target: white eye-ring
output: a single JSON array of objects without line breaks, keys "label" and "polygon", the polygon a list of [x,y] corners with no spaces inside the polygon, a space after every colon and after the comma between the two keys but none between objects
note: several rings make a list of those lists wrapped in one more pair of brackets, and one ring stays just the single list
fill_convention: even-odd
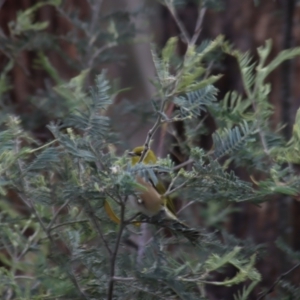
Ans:
[{"label": "white eye-ring", "polygon": [[143,203],[142,199],[138,198],[137,200],[138,204],[143,204]]}]

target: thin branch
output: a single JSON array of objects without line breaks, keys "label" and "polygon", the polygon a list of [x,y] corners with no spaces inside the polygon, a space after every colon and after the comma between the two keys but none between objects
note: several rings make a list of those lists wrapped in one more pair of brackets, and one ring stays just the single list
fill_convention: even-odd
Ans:
[{"label": "thin branch", "polygon": [[[214,60],[213,60],[211,61],[210,61],[207,67],[205,72],[204,79],[207,79],[209,77],[211,69],[212,69],[214,62]],[[206,116],[208,116],[207,114]]]},{"label": "thin branch", "polygon": [[112,43],[108,43],[97,49],[97,51],[95,51],[89,60],[87,65],[88,65],[89,68],[92,67],[93,64],[95,59],[104,51],[113,47],[117,45],[117,43],[115,42],[110,42]]},{"label": "thin branch", "polygon": [[195,45],[200,34],[202,30],[202,26],[205,14],[207,9],[204,6],[202,9],[202,5],[201,0],[199,6],[198,17],[196,23],[195,30],[190,42],[190,45]]},{"label": "thin branch", "polygon": [[90,26],[90,33],[93,34],[96,27],[100,12],[103,1],[104,0],[97,0],[93,6],[91,6],[92,16]]},{"label": "thin branch", "polygon": [[35,216],[40,224],[40,225],[50,241],[53,243],[54,242],[52,237],[47,229],[47,228],[43,222],[33,203],[31,199],[30,198],[26,198],[24,195],[20,194],[18,194],[20,198],[26,205],[29,204],[29,206]]},{"label": "thin branch", "polygon": [[150,291],[146,289],[144,289],[140,287],[136,286],[132,286],[132,288],[137,289],[135,290],[142,291],[144,293],[148,294],[154,297],[155,297],[155,299],[157,298],[165,300],[166,299],[165,295],[163,296],[161,296],[156,293]]},{"label": "thin branch", "polygon": [[86,294],[82,289],[77,279],[75,274],[74,274],[73,271],[69,272],[68,271],[69,278],[70,276],[70,279],[73,283],[79,292],[80,294],[83,298],[83,299],[88,300],[89,298]]},{"label": "thin branch", "polygon": [[190,159],[176,166],[171,170],[173,171],[177,171],[175,170],[181,169],[181,168],[193,163],[195,161],[192,159]]},{"label": "thin branch", "polygon": [[275,287],[284,277],[288,275],[292,272],[299,267],[300,267],[300,263],[297,264],[289,270],[279,276],[269,289],[266,291],[258,298],[256,299],[258,300],[262,299],[273,291]]},{"label": "thin branch", "polygon": [[147,222],[140,222],[142,223],[141,228],[141,236],[139,240],[139,245],[137,253],[137,258],[136,260],[138,265],[140,265],[143,259],[143,258],[145,251],[146,246],[149,240],[149,231],[146,223],[149,223]]},{"label": "thin branch", "polygon": [[197,202],[195,201],[191,201],[187,203],[187,204],[182,207],[181,208],[176,214],[178,215],[184,210],[191,205]]},{"label": "thin branch", "polygon": [[37,148],[33,149],[30,150],[29,153],[33,153],[42,149],[49,146],[59,140],[57,139],[55,139],[51,141],[50,142],[43,145]]},{"label": "thin branch", "polygon": [[92,67],[94,60],[98,55],[95,55],[95,52],[92,56],[93,46],[93,44],[96,42],[97,38],[97,23],[99,20],[100,11],[102,4],[103,0],[99,0],[94,2],[93,3],[89,2],[90,6],[91,16],[91,20],[90,27],[86,28],[85,32],[89,39],[87,47],[88,51],[86,53],[86,57],[87,67],[90,68]]},{"label": "thin branch", "polygon": [[27,252],[32,245],[32,242],[39,233],[39,232],[38,228],[34,233],[34,234],[29,237],[28,240],[27,244],[26,245],[20,254],[17,258],[14,259],[18,261],[27,253]]},{"label": "thin branch", "polygon": [[112,199],[113,201],[119,205],[121,205],[121,203],[111,194],[107,191],[105,190],[104,192],[106,193],[108,197]]},{"label": "thin branch", "polygon": [[[38,220],[42,228],[51,242],[53,243],[53,241],[52,237],[48,231],[42,220],[37,211],[31,199],[26,197],[25,195],[27,187],[27,184],[24,178],[24,173],[21,161],[18,158],[17,163],[18,167],[21,174],[20,178],[23,190],[24,190],[24,194],[18,193],[18,194],[20,198],[26,206],[29,206]],[[15,142],[15,150],[16,156],[18,152],[19,154],[19,149],[20,141],[17,139]]]},{"label": "thin branch", "polygon": [[53,225],[60,213],[69,203],[71,199],[67,199],[69,200],[65,201],[65,203],[58,209],[50,222],[47,227],[47,231],[51,230],[52,225]]},{"label": "thin branch", "polygon": [[186,180],[186,181],[176,187],[172,190],[169,190],[171,191],[165,193],[163,196],[164,197],[166,197],[178,190],[184,187],[189,181],[190,180]]},{"label": "thin branch", "polygon": [[[162,114],[158,114],[156,121],[152,128],[149,130],[144,144],[144,148],[138,163],[142,163],[146,155],[146,154],[150,148],[150,143],[151,139],[161,124],[162,116]],[[161,112],[163,112],[165,108],[165,106],[168,100],[167,99],[163,99],[161,104],[160,111]]]},{"label": "thin branch", "polygon": [[190,39],[188,33],[185,28],[183,24],[179,18],[173,5],[170,0],[166,0],[165,3],[166,6],[170,12],[173,18],[180,30],[180,31],[182,34],[184,41],[187,45],[190,43]]},{"label": "thin branch", "polygon": [[133,281],[137,279],[134,277],[120,277],[114,276],[113,279],[115,281]]},{"label": "thin branch", "polygon": [[57,228],[65,226],[74,224],[81,223],[89,222],[89,219],[82,219],[84,220],[71,221],[58,224],[50,228],[49,227],[49,231],[51,231],[57,229]]},{"label": "thin branch", "polygon": [[107,300],[112,300],[113,298],[113,292],[115,280],[114,281],[115,275],[115,269],[116,259],[120,243],[124,227],[125,227],[124,224],[125,208],[126,198],[125,200],[122,204],[121,202],[120,222],[120,225],[118,233],[117,238],[115,245],[115,248],[111,256],[110,267],[110,278],[108,286],[108,293]]},{"label": "thin branch", "polygon": [[32,280],[36,280],[36,277],[30,276],[20,275],[16,275],[18,276],[14,276],[14,279],[23,279]]},{"label": "thin branch", "polygon": [[18,65],[23,72],[26,76],[30,76],[31,75],[29,71],[26,67],[26,66],[22,65],[24,64],[20,62],[18,58],[13,56],[12,54],[8,53],[7,52],[2,50],[1,53],[2,53],[9,59],[13,61],[15,61],[16,65]]},{"label": "thin branch", "polygon": [[133,221],[140,215],[142,214],[140,213],[136,213],[135,215],[130,218],[126,220],[124,220],[124,224],[131,224],[140,223],[136,221],[134,223]]},{"label": "thin branch", "polygon": [[172,188],[179,176],[179,173],[177,173],[177,174],[171,181],[169,185],[167,190],[166,190],[165,194],[168,194],[171,190]]},{"label": "thin branch", "polygon": [[86,211],[87,214],[90,218],[91,219],[94,226],[99,235],[99,236],[103,243],[110,257],[112,256],[112,252],[110,248],[109,247],[108,243],[105,238],[98,223],[98,221],[93,212],[93,210],[88,200],[84,202],[86,206],[87,204],[88,208]]}]

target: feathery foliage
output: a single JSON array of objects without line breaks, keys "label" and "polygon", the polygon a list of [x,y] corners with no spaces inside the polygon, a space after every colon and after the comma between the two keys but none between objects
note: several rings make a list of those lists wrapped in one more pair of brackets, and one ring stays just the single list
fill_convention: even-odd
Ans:
[{"label": "feathery foliage", "polygon": [[[231,214],[239,209],[233,205],[244,201],[254,203],[265,201],[272,195],[288,195],[297,197],[300,185],[299,177],[288,163],[298,163],[300,122],[297,114],[292,138],[286,143],[279,130],[273,130],[268,119],[274,110],[268,99],[271,88],[265,79],[279,64],[300,54],[298,48],[283,51],[268,64],[266,62],[271,50],[271,41],[258,49],[258,62],[250,56],[235,49],[221,36],[196,48],[197,30],[194,37],[186,36],[187,52],[181,59],[176,53],[178,37],[171,38],[162,50],[152,50],[157,77],[152,81],[155,88],[152,114],[153,126],[145,138],[144,146],[147,151],[157,129],[173,129],[172,123],[180,121],[185,130],[183,138],[174,132],[173,150],[178,148],[185,157],[178,168],[169,156],[151,165],[143,164],[143,153],[139,164],[132,166],[126,154],[115,155],[122,136],[113,130],[107,111],[113,106],[116,93],[105,71],[98,72],[93,88],[87,89],[86,84],[95,74],[94,65],[121,57],[109,51],[116,45],[132,41],[136,31],[128,13],[114,12],[91,22],[82,20],[76,11],[68,11],[56,0],[37,4],[18,14],[15,22],[11,23],[9,36],[1,35],[0,51],[6,53],[10,44],[14,54],[0,74],[0,103],[9,98],[8,92],[14,88],[9,79],[11,69],[16,62],[15,57],[25,49],[39,50],[34,66],[45,70],[49,79],[42,91],[31,96],[31,100],[41,112],[45,113],[51,138],[44,143],[35,138],[28,129],[36,128],[35,116],[31,127],[23,115],[10,114],[1,120],[0,145],[0,295],[5,299],[208,299],[208,287],[222,288],[237,287],[236,292],[231,295],[236,300],[249,300],[262,278],[256,264],[266,250],[249,239],[240,240],[227,233],[224,225]],[[166,219],[160,214],[150,218],[137,214],[131,204],[145,187],[136,181],[137,175],[155,186],[162,178],[169,183],[163,196],[180,198],[183,202],[176,217],[193,228],[179,231],[178,223]],[[236,58],[240,69],[244,90],[243,96],[231,90],[218,102],[218,91],[214,84],[222,75],[211,75],[208,61],[220,50]],[[34,14],[43,5],[51,5],[73,24],[73,29],[64,37],[76,46],[78,58],[66,58],[59,47],[58,37],[47,35],[41,38],[48,23],[34,21]],[[45,54],[50,45],[77,71],[77,75],[66,82]],[[212,146],[209,150],[199,146],[199,139],[210,130],[204,123],[208,115],[218,127],[212,134]],[[278,283],[282,297],[296,297],[299,287],[281,279]],[[278,246],[295,261],[299,262],[299,254],[279,242]],[[144,242],[143,231],[139,223],[148,223],[152,236]],[[180,3],[165,0],[164,3],[176,19],[175,6]],[[245,167],[249,180],[241,179],[234,167]],[[196,232],[200,238],[192,244],[184,234]],[[202,1],[204,6],[218,8],[221,1]],[[113,223],[106,207],[117,216],[118,224]],[[254,174],[263,170],[264,180],[257,181]],[[97,10],[97,1],[89,0],[87,5]]]}]

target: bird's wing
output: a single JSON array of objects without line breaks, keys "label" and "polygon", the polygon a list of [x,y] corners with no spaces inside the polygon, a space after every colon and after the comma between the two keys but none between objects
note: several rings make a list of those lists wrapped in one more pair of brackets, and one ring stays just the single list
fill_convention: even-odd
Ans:
[{"label": "bird's wing", "polygon": [[[168,208],[168,209],[172,214],[176,215],[176,211],[175,208],[174,203],[171,197],[167,196],[168,197],[162,197],[163,202],[164,206]],[[149,181],[155,190],[161,195],[163,195],[166,191],[166,189],[163,183],[159,181],[158,182],[156,186],[150,178],[149,177]]]}]

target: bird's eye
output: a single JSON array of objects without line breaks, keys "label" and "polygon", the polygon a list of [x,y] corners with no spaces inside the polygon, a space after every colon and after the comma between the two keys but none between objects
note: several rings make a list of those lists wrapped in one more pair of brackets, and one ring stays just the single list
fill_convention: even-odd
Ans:
[{"label": "bird's eye", "polygon": [[139,204],[143,204],[143,203],[142,199],[138,198],[140,199],[137,199],[137,203]]}]

